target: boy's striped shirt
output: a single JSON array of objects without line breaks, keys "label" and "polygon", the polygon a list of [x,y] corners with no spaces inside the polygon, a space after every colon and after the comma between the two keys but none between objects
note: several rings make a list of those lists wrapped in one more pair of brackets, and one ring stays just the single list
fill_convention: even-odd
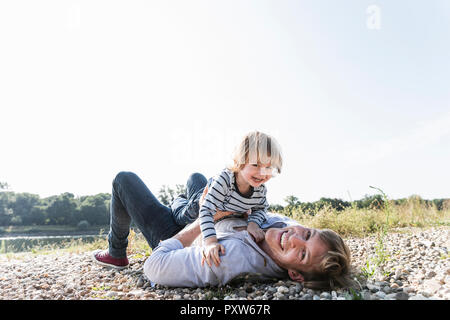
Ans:
[{"label": "boy's striped shirt", "polygon": [[236,216],[241,216],[251,209],[251,213],[248,217],[248,221],[254,222],[261,227],[267,218],[266,213],[269,206],[266,197],[267,190],[264,184],[256,188],[253,188],[253,194],[249,197],[245,197],[239,193],[233,172],[226,168],[218,175],[208,180],[208,192],[205,197],[204,201],[199,213],[201,231],[204,239],[211,237],[216,235],[213,216],[215,215],[217,210],[236,212]]}]

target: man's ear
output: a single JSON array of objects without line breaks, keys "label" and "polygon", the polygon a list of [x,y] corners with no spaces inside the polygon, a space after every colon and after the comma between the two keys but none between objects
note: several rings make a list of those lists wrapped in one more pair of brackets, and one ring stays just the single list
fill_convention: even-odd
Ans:
[{"label": "man's ear", "polygon": [[288,270],[289,277],[294,281],[296,281],[302,283],[304,282],[304,278],[303,275],[298,272],[294,270]]}]

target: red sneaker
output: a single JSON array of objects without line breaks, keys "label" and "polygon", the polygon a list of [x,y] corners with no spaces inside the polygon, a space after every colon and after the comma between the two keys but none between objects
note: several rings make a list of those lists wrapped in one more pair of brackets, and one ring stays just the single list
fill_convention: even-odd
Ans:
[{"label": "red sneaker", "polygon": [[101,265],[118,269],[122,269],[128,267],[129,263],[127,257],[123,258],[115,258],[111,256],[110,255],[108,251],[109,250],[97,250],[92,253],[92,257],[95,262]]}]

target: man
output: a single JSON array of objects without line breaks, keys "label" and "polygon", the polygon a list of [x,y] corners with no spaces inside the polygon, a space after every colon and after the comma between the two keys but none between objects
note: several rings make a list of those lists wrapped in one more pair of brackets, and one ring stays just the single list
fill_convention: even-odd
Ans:
[{"label": "man", "polygon": [[162,205],[152,194],[138,176],[130,172],[120,172],[114,180],[111,207],[111,228],[108,236],[109,250],[93,252],[93,260],[103,265],[121,268],[129,265],[126,256],[127,238],[132,217],[154,251],[144,264],[144,272],[151,281],[165,286],[188,287],[223,286],[237,276],[249,273],[258,274],[264,277],[281,279],[288,277],[311,288],[326,288],[351,285],[350,274],[350,254],[348,248],[337,234],[330,230],[321,230],[302,227],[295,221],[279,214],[269,213],[267,221],[261,226],[265,233],[265,238],[257,244],[246,230],[246,219],[226,218],[229,212],[219,212],[215,215],[217,236],[219,241],[225,248],[218,261],[212,261],[204,258],[200,235],[200,226],[196,216],[201,205],[201,199],[206,193],[206,178],[198,173],[191,175],[187,184],[187,196],[177,198],[170,208]]}]

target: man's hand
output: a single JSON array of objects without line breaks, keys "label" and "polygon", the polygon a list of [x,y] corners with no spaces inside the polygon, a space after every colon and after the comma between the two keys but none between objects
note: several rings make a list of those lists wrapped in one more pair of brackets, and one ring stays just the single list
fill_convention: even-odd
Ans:
[{"label": "man's hand", "polygon": [[265,234],[263,230],[254,222],[253,223],[252,221],[248,223],[247,230],[252,237],[254,238],[255,242],[259,242],[265,239]]},{"label": "man's hand", "polygon": [[203,205],[205,197],[208,192],[208,188],[209,187],[205,186],[204,190],[201,197],[200,196],[199,203],[199,207],[201,207]]},{"label": "man's hand", "polygon": [[209,267],[211,267],[212,266],[211,261],[213,261],[217,268],[220,264],[219,252],[223,255],[225,254],[225,248],[223,245],[219,244],[216,237],[209,237],[211,238],[207,238],[204,242],[203,251],[203,255],[202,259],[201,264],[203,267],[205,260]]}]

